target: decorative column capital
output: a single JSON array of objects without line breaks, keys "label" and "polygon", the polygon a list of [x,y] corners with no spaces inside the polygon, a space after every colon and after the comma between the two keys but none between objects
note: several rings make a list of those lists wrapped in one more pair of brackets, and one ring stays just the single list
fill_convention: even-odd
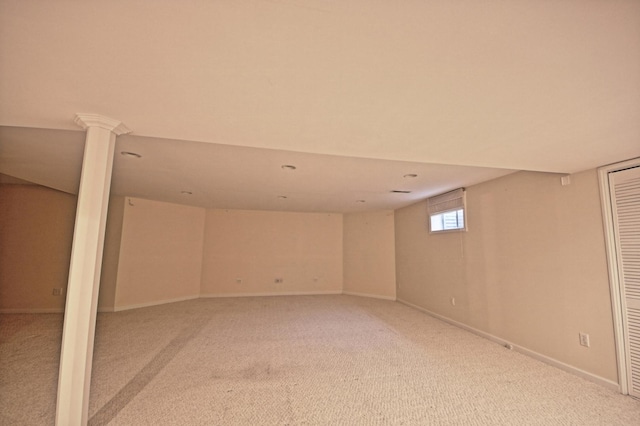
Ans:
[{"label": "decorative column capital", "polygon": [[88,129],[90,127],[99,127],[111,131],[117,136],[130,133],[132,131],[124,125],[121,121],[100,115],[96,114],[78,113],[74,120],[75,124],[76,124],[84,129]]}]

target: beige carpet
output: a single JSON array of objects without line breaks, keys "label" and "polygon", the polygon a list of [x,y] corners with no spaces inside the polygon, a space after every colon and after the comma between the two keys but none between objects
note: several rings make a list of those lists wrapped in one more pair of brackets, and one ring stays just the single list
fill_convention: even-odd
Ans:
[{"label": "beige carpet", "polygon": [[[203,299],[117,313],[99,314],[90,407],[90,425],[352,425],[640,425],[640,402],[507,349],[395,302],[347,296],[298,296],[257,298]],[[1,315],[0,320],[0,423],[4,425],[53,425],[61,315]]]}]

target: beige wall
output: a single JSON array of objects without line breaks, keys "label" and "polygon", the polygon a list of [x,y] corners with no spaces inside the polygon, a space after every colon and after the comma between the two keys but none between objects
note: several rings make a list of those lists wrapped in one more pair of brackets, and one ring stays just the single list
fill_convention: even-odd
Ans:
[{"label": "beige wall", "polygon": [[117,281],[118,266],[120,251],[123,222],[124,208],[125,199],[121,196],[112,196],[109,201],[109,205],[106,226],[101,275],[100,287],[98,303],[98,309],[102,311],[113,311],[115,307],[115,296]]},{"label": "beige wall", "polygon": [[[611,308],[596,170],[571,175],[572,183],[563,187],[557,174],[521,172],[467,188],[468,233],[428,234],[425,201],[393,212],[336,214],[211,210],[126,197],[111,199],[99,305],[102,309],[134,307],[207,295],[334,293],[347,292],[393,298],[394,265],[397,298],[608,380],[617,381]],[[0,310],[62,310],[65,298],[52,296],[53,287],[66,288],[76,203],[74,196],[38,186],[26,185],[0,185]],[[578,332],[590,333],[591,348],[579,346]]]},{"label": "beige wall", "polygon": [[118,268],[117,286],[115,294],[115,310],[199,297],[200,283],[205,215],[205,209],[129,197],[125,197],[121,241]]},{"label": "beige wall", "polygon": [[[343,275],[342,232],[342,215],[338,214],[224,210],[207,210],[201,291],[202,295],[281,294],[292,294],[341,292]],[[274,283],[275,278],[283,278],[283,283]]]},{"label": "beige wall", "polygon": [[[66,290],[67,285],[77,198],[72,195],[36,185],[0,185],[0,310],[11,311],[60,311],[64,309]],[[54,287],[66,289],[62,296],[52,296]]]},{"label": "beige wall", "polygon": [[396,295],[395,274],[395,248],[394,211],[378,211],[373,212],[345,214],[343,219],[344,267],[344,293],[368,296],[395,300]]},{"label": "beige wall", "polygon": [[[468,233],[428,234],[426,204],[422,202],[396,211],[396,246],[398,298],[597,376],[617,383],[617,377],[611,307],[597,177],[596,170],[571,175],[572,184],[561,187],[559,175],[539,173],[521,172],[471,187],[467,191],[467,205]],[[590,333],[591,348],[579,346],[578,332]],[[450,302],[451,296],[457,300],[454,307]]]}]

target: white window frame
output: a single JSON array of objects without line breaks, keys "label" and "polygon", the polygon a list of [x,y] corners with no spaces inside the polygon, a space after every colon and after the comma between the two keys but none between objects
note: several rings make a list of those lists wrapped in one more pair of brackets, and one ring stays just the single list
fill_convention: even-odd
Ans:
[{"label": "white window frame", "polygon": [[[427,199],[429,233],[436,234],[454,232],[465,232],[469,228],[467,227],[468,219],[466,209],[466,192],[464,188],[460,188],[458,189],[434,196]],[[435,230],[432,227],[432,217],[458,211],[462,211],[463,226],[459,228],[454,228]]]}]

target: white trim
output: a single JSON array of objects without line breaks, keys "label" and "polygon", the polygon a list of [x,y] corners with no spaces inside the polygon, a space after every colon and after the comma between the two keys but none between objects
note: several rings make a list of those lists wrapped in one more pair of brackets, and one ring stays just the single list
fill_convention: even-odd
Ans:
[{"label": "white trim", "polygon": [[603,231],[605,242],[610,288],[612,310],[614,330],[616,357],[618,369],[618,379],[620,386],[620,392],[625,395],[629,393],[624,327],[623,319],[624,315],[622,307],[621,282],[619,272],[617,249],[614,230],[613,209],[611,203],[611,194],[609,178],[610,173],[636,166],[640,164],[640,157],[630,160],[597,168],[599,182],[602,214],[603,220]]},{"label": "white trim", "polygon": [[372,298],[379,299],[387,300],[396,301],[396,297],[392,296],[387,296],[379,295],[364,293],[345,291],[343,291],[342,294],[347,295],[362,297]]},{"label": "white trim", "polygon": [[430,311],[424,308],[401,299],[397,299],[398,302],[423,312],[433,317],[482,337],[535,359],[595,383],[616,391],[620,391],[620,387],[618,383],[575,367],[555,359],[518,345],[491,334]]},{"label": "white trim", "polygon": [[6,309],[0,309],[0,314],[48,314],[52,313],[53,314],[64,313],[64,308],[10,308]]},{"label": "white trim", "polygon": [[[179,302],[201,298],[220,298],[243,297],[287,296],[308,295],[340,295],[342,294],[355,296],[381,299],[395,301],[395,297],[375,295],[371,294],[351,292],[333,291],[310,291],[308,292],[288,292],[266,293],[235,293],[213,294],[205,294],[189,296],[172,299],[167,299],[136,304],[111,307],[99,307],[97,312],[118,312],[126,310],[148,307],[171,303]],[[27,308],[22,309],[19,308],[15,309],[0,309],[0,314],[15,314],[64,313],[64,308],[48,308],[44,309],[34,308],[35,309]]]},{"label": "white trim", "polygon": [[131,130],[119,120],[97,114],[83,113],[77,113],[74,119],[74,123],[85,130],[91,127],[99,127],[113,132],[116,136],[131,133]]},{"label": "white trim", "polygon": [[603,167],[598,169],[598,174],[600,190],[603,225],[603,233],[605,238],[605,242],[611,299],[617,367],[621,393],[628,394],[627,369],[625,354],[623,325],[621,320],[623,315],[622,313],[620,287],[620,279],[618,273],[617,257],[615,239],[613,229],[613,213],[610,201],[610,189],[608,176],[610,172],[609,167]]},{"label": "white trim", "polygon": [[338,295],[342,294],[342,291],[307,291],[309,292],[301,291],[292,291],[290,292],[278,292],[256,293],[221,293],[201,294],[200,297],[205,298],[221,298],[244,297],[254,297],[277,296],[287,296],[310,295]]},{"label": "white trim", "polygon": [[154,306],[166,304],[171,303],[179,302],[196,299],[200,296],[197,295],[193,295],[191,296],[186,296],[178,298],[170,299],[166,299],[136,304],[120,306],[115,306],[111,312],[118,312],[126,310],[135,309]]},{"label": "white trim", "polygon": [[116,136],[115,132],[91,123],[86,123],[79,119],[77,124],[86,124],[86,132],[72,243],[66,295],[57,389],[55,421],[55,425],[86,424],[88,419],[91,376],[95,330],[106,222],[113,165]]}]

